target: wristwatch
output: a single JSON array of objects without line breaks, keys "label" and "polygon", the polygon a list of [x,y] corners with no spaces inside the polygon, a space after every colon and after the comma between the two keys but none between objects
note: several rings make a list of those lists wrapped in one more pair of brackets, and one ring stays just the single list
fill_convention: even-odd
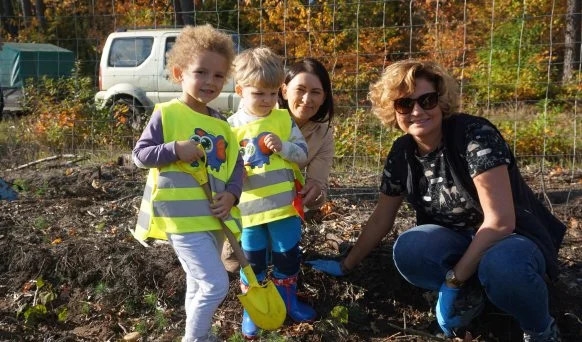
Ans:
[{"label": "wristwatch", "polygon": [[449,269],[451,270],[447,271],[445,278],[446,283],[451,287],[456,287],[454,288],[462,287],[464,284],[464,282],[457,279],[455,274],[454,269]]}]

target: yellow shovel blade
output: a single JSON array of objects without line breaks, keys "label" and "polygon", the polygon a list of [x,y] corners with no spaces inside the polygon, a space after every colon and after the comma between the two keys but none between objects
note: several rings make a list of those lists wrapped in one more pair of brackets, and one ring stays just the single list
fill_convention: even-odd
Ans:
[{"label": "yellow shovel blade", "polygon": [[239,299],[254,323],[259,327],[265,330],[276,330],[284,323],[286,316],[286,308],[283,300],[272,281],[268,281],[266,285],[261,286],[255,285],[250,285],[248,290],[246,293],[238,295]]}]

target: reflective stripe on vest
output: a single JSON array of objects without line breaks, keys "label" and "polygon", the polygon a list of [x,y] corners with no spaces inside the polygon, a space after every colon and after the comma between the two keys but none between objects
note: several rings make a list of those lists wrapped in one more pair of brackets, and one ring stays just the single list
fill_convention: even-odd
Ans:
[{"label": "reflective stripe on vest", "polygon": [[274,170],[252,175],[247,177],[244,183],[243,187],[243,191],[247,191],[264,187],[275,184],[289,181],[293,183],[295,175],[293,171],[288,169],[280,169],[278,170]]},{"label": "reflective stripe on vest", "polygon": [[257,198],[257,199],[248,201],[238,206],[241,211],[246,216],[257,214],[279,208],[287,207],[292,202],[295,195],[294,191],[290,191],[276,194],[264,197]]}]

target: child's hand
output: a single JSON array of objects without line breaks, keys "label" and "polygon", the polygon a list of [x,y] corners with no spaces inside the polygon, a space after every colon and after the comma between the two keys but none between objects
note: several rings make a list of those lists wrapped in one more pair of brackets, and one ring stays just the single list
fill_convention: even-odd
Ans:
[{"label": "child's hand", "polygon": [[185,140],[183,141],[176,141],[175,146],[176,154],[179,160],[183,161],[190,164],[197,161],[201,159],[204,155],[203,151],[196,146],[200,143],[189,140]]},{"label": "child's hand", "polygon": [[230,211],[234,204],[236,199],[234,195],[227,191],[223,191],[225,192],[218,193],[213,197],[213,202],[210,206],[212,212],[214,216],[219,218],[223,220],[227,219],[230,213]]},{"label": "child's hand", "polygon": [[277,135],[273,134],[268,134],[265,138],[264,140],[265,146],[275,153],[281,151],[282,149],[282,142],[280,138]]}]

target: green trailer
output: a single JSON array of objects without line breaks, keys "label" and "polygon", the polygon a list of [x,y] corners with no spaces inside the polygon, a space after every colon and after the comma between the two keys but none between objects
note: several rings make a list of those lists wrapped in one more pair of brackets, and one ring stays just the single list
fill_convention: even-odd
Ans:
[{"label": "green trailer", "polygon": [[1,89],[4,94],[4,110],[9,111],[19,111],[19,100],[22,95],[22,90],[25,80],[30,79],[38,79],[43,76],[55,78],[63,76],[70,76],[74,67],[75,57],[72,51],[62,48],[52,44],[32,43],[3,43],[0,52],[0,85]]}]

